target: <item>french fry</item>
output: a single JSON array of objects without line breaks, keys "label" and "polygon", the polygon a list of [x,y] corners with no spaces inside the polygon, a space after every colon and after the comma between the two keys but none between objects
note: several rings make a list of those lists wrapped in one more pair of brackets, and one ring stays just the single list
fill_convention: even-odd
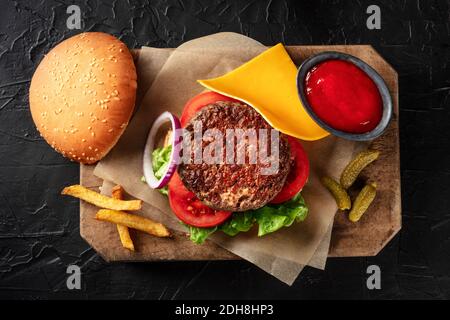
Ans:
[{"label": "french fry", "polygon": [[[130,235],[128,227],[127,227],[123,225],[117,224],[117,228],[121,242],[123,247],[132,251],[135,251],[134,245]],[[123,189],[120,185],[116,185],[112,190],[112,198],[120,200],[123,200]]]},{"label": "french fry", "polygon": [[124,190],[122,186],[118,185],[117,185],[113,187],[111,191],[112,197],[112,198],[120,200],[123,200],[123,196]]},{"label": "french fry", "polygon": [[63,189],[61,193],[63,195],[67,195],[75,197],[97,206],[103,208],[107,209],[116,210],[132,211],[141,209],[142,205],[142,200],[120,200],[105,196],[96,192],[86,188],[80,185],[73,185]]},{"label": "french fry", "polygon": [[163,224],[155,222],[150,219],[120,211],[112,210],[102,209],[97,212],[96,217],[97,220],[110,222],[126,226],[130,228],[145,232],[152,235],[159,237],[171,237],[170,233],[166,227]]}]

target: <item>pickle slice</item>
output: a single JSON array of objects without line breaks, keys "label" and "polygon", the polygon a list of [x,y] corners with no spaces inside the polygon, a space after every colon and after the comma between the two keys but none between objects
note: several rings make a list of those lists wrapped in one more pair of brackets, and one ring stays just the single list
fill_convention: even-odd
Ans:
[{"label": "pickle slice", "polygon": [[376,183],[369,183],[362,189],[354,201],[353,206],[349,214],[349,220],[353,222],[359,221],[362,216],[366,211],[370,205],[373,201],[376,195]]},{"label": "pickle slice", "polygon": [[351,208],[351,202],[350,198],[345,189],[343,189],[339,183],[337,183],[334,179],[324,176],[326,177],[322,177],[321,181],[324,186],[328,189],[335,199],[337,205],[340,210],[346,210]]},{"label": "pickle slice", "polygon": [[368,165],[374,161],[379,157],[380,152],[376,150],[370,150],[370,149],[361,152],[350,162],[342,172],[340,180],[340,184],[344,189],[348,189],[355,181],[363,169]]}]

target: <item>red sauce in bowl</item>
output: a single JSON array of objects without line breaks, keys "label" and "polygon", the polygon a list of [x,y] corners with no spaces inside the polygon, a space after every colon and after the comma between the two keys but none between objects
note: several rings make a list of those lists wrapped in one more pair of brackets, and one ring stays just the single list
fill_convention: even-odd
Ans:
[{"label": "red sauce in bowl", "polygon": [[316,115],[327,124],[334,129],[345,132],[354,133],[365,133],[374,129],[380,121],[382,116],[382,99],[377,87],[371,78],[362,70],[352,63],[341,60],[334,59],[322,62],[312,68],[307,74],[305,80],[305,94],[309,104]]}]

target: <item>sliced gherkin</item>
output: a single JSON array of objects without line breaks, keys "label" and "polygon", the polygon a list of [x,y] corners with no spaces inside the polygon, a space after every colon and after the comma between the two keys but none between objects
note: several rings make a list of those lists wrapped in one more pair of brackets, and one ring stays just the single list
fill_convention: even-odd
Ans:
[{"label": "sliced gherkin", "polygon": [[363,169],[368,165],[374,161],[379,157],[380,152],[376,150],[372,150],[368,149],[370,150],[365,150],[359,153],[346,167],[343,171],[341,175],[340,182],[341,186],[345,189],[348,189],[355,181]]},{"label": "sliced gherkin", "polygon": [[342,210],[346,210],[351,208],[351,202],[350,198],[345,189],[342,188],[340,184],[333,179],[329,177],[325,176],[326,177],[322,177],[321,181],[324,186],[328,189],[335,199],[339,209]]},{"label": "sliced gherkin", "polygon": [[376,195],[376,183],[369,183],[362,189],[354,201],[353,206],[349,214],[349,220],[353,222],[359,221],[362,216],[366,211],[370,205],[373,201]]}]

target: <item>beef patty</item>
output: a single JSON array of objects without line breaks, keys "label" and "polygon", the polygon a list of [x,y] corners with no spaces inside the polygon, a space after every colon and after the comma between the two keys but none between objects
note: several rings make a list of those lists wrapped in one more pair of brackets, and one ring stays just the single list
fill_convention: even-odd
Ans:
[{"label": "beef patty", "polygon": [[[216,102],[201,109],[191,120],[186,127],[191,137],[189,144],[191,148],[190,163],[183,162],[178,168],[178,172],[185,186],[191,191],[203,202],[208,206],[216,210],[241,211],[260,208],[269,202],[281,191],[290,168],[290,148],[288,143],[282,135],[279,136],[279,155],[278,170],[269,175],[262,169],[271,167],[270,162],[261,160],[259,156],[259,129],[267,129],[266,143],[262,145],[266,150],[266,155],[271,156],[271,137],[273,129],[262,117],[259,113],[247,105],[235,102]],[[195,144],[193,141],[194,123],[201,124],[202,138],[202,153],[206,151],[209,145],[210,155],[217,157],[213,163],[202,158],[200,163],[194,161]],[[231,145],[234,150],[234,157],[227,156],[226,145],[227,129],[255,129],[247,132],[254,132],[256,140],[244,135],[242,139],[237,138]],[[218,141],[220,136],[206,138],[205,131],[209,129],[213,129],[222,134],[222,141]],[[250,157],[250,150],[255,150],[256,141],[257,159]],[[245,162],[243,157],[238,158],[239,153],[245,156]],[[217,158],[222,159],[222,163],[217,163]],[[271,161],[276,161],[273,154]]]}]

